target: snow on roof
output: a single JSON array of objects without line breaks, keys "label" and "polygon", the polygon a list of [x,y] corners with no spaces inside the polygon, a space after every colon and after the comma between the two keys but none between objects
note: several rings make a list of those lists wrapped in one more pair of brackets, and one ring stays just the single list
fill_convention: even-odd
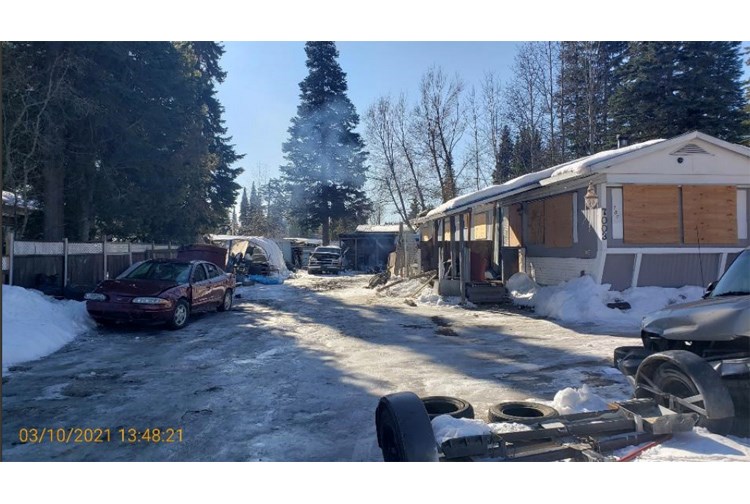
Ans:
[{"label": "snow on roof", "polygon": [[525,174],[498,185],[493,185],[477,191],[451,199],[437,207],[427,213],[426,218],[439,217],[451,212],[480,202],[498,198],[501,196],[520,189],[543,185],[542,181],[549,183],[553,182],[557,179],[564,179],[588,174],[594,170],[594,166],[602,164],[615,158],[664,141],[664,139],[657,139],[628,146],[621,148],[604,151],[532,173]]},{"label": "snow on roof", "polygon": [[38,209],[39,207],[38,202],[31,200],[26,201],[18,195],[18,197],[12,192],[3,190],[2,195],[3,205],[14,206],[17,204],[20,207],[24,207],[30,209]]},{"label": "snow on roof", "polygon": [[499,185],[493,185],[483,189],[461,196],[452,199],[444,203],[427,213],[426,217],[438,216],[463,207],[505,194],[517,189],[535,184],[541,180],[550,176],[556,167],[552,167],[547,169],[532,173],[522,175]]},{"label": "snow on roof", "polygon": [[550,178],[578,176],[587,174],[594,171],[593,167],[611,160],[618,157],[664,141],[666,139],[656,139],[619,148],[603,151],[565,163],[555,166]]},{"label": "snow on roof", "polygon": [[355,232],[370,233],[399,233],[399,224],[393,225],[358,225]]}]

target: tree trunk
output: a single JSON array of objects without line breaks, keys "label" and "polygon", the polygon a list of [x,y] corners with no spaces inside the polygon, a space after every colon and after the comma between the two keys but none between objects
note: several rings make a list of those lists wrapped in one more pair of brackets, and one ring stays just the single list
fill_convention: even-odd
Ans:
[{"label": "tree trunk", "polygon": [[330,219],[327,215],[323,220],[322,225],[322,244],[327,246],[330,242],[330,237],[329,239],[330,231]]},{"label": "tree trunk", "polygon": [[65,173],[62,159],[58,156],[49,156],[43,167],[42,171],[44,182],[44,239],[50,241],[61,241],[64,237],[64,177]]}]

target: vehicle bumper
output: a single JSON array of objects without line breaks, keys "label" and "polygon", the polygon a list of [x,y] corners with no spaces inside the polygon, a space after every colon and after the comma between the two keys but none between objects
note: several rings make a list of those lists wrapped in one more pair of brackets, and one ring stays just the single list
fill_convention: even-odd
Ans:
[{"label": "vehicle bumper", "polygon": [[87,301],[86,310],[92,318],[104,320],[131,322],[154,322],[167,321],[171,320],[173,314],[174,306],[144,305],[123,304],[103,302]]}]

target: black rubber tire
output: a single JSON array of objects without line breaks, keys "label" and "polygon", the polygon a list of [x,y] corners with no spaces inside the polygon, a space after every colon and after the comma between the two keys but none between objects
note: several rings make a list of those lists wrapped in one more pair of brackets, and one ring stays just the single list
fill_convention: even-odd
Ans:
[{"label": "black rubber tire", "polygon": [[[231,311],[233,304],[233,293],[232,289],[226,289],[222,301],[217,308],[219,312]],[[228,307],[227,305],[228,302]]]},{"label": "black rubber tire", "polygon": [[[726,434],[732,429],[735,413],[733,402],[727,387],[723,384],[720,376],[704,359],[687,350],[671,350],[650,355],[642,362],[637,371],[635,381],[636,386],[634,396],[638,398],[653,398],[662,406],[669,407],[669,394],[682,399],[700,394],[703,399],[695,404],[706,412],[699,415],[698,425],[718,434]],[[693,412],[688,408],[678,404],[674,407],[680,412]],[[655,391],[649,390],[649,381],[653,383]]]},{"label": "black rubber tire", "polygon": [[108,319],[94,318],[95,323],[104,327],[113,327],[118,323],[114,320]]},{"label": "black rubber tire", "polygon": [[620,370],[625,376],[634,376],[642,360],[652,353],[641,346],[624,346],[622,347],[618,347],[614,350],[613,359],[613,367]]},{"label": "black rubber tire", "polygon": [[735,419],[731,433],[743,437],[750,437],[750,377],[746,375],[737,377],[723,378],[722,382],[727,389],[732,399],[735,410]]},{"label": "black rubber tire", "polygon": [[543,404],[526,401],[504,401],[490,407],[488,413],[489,423],[495,423],[510,422],[524,424],[532,424],[559,416],[559,412],[554,408]]},{"label": "black rubber tire", "polygon": [[[168,325],[169,328],[175,330],[180,329],[186,326],[188,322],[190,314],[190,306],[188,302],[184,299],[180,299],[176,303],[172,318],[169,322]],[[183,317],[182,313],[182,309],[186,310],[186,311]]]},{"label": "black rubber tire", "polygon": [[644,359],[652,353],[642,346],[623,346],[615,348],[613,356],[613,366],[618,369],[618,364],[621,360],[636,357],[634,358]]},{"label": "black rubber tire", "polygon": [[401,392],[382,397],[377,407],[375,418],[378,444],[383,454],[384,462],[429,462],[438,461],[437,445],[427,412],[422,401],[417,395],[410,392]]},{"label": "black rubber tire", "polygon": [[447,414],[455,418],[466,418],[471,419],[475,418],[473,406],[469,402],[459,398],[446,396],[428,396],[421,398],[430,419],[431,420],[440,415]]}]

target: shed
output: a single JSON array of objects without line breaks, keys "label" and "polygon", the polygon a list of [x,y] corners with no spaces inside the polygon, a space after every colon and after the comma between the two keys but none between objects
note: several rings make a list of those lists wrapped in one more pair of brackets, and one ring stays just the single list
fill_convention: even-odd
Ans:
[{"label": "shed", "polygon": [[345,260],[349,268],[358,271],[372,272],[386,270],[388,263],[388,255],[396,250],[400,225],[359,225],[354,233],[339,234],[342,249],[345,250]]}]

